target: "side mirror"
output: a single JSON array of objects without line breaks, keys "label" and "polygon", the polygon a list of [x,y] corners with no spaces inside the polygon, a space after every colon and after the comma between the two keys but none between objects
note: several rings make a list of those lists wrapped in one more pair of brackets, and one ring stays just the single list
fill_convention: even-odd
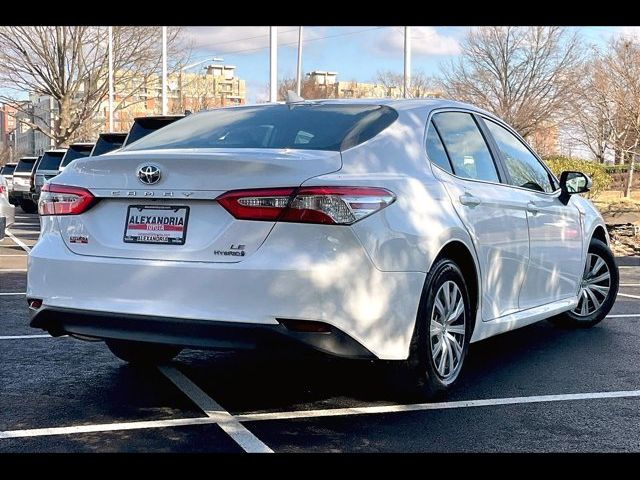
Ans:
[{"label": "side mirror", "polygon": [[565,171],[561,173],[560,182],[561,194],[559,198],[563,204],[567,204],[571,195],[588,192],[591,188],[592,184],[592,180],[588,176],[583,173],[574,171]]}]

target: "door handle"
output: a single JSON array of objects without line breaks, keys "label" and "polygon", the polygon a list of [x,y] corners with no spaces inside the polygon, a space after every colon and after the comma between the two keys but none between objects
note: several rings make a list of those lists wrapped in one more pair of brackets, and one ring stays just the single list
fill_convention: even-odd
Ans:
[{"label": "door handle", "polygon": [[474,207],[480,204],[481,200],[478,198],[467,192],[459,197],[460,202],[464,205],[472,207]]},{"label": "door handle", "polygon": [[534,215],[538,213],[539,211],[539,207],[532,201],[531,201],[527,203],[527,211],[533,214]]}]

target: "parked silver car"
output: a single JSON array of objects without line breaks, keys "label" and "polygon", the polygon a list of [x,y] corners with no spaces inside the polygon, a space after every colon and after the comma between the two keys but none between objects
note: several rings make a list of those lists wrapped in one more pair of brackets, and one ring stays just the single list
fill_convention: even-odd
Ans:
[{"label": "parked silver car", "polygon": [[37,210],[37,205],[31,200],[31,176],[38,160],[38,157],[32,156],[27,157],[22,157],[19,161],[14,171],[13,178],[13,195],[15,199],[15,204],[19,204],[25,213],[35,213]]},{"label": "parked silver car", "polygon": [[8,187],[6,179],[0,174],[0,240],[4,238],[5,234],[5,228],[14,223],[15,213],[15,207],[9,203],[8,196]]},{"label": "parked silver car", "polygon": [[13,174],[17,163],[8,163],[0,169],[0,176],[4,177],[6,181],[7,185],[8,197],[10,203],[15,205],[17,203],[14,197],[13,190]]}]

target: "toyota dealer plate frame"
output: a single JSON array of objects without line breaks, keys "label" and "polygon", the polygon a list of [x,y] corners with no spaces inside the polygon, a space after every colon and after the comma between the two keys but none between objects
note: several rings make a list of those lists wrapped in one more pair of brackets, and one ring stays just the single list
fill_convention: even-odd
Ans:
[{"label": "toyota dealer plate frame", "polygon": [[127,211],[123,239],[125,243],[151,244],[158,245],[185,245],[187,228],[190,207],[186,206],[148,205],[129,205]]}]

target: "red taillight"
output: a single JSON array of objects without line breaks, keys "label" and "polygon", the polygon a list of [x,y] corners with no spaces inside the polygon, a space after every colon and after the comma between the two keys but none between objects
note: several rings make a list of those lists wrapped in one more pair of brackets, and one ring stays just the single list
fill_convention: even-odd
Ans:
[{"label": "red taillight", "polygon": [[0,185],[0,195],[4,194],[5,190],[5,189],[4,185]]},{"label": "red taillight", "polygon": [[290,188],[257,189],[230,191],[218,197],[217,200],[235,219],[349,225],[385,207],[394,201],[395,197],[393,193],[385,189],[376,187],[308,187]]},{"label": "red taillight", "polygon": [[86,189],[79,187],[51,184],[47,182],[42,188],[38,204],[38,208],[39,214],[43,216],[50,215],[77,215],[86,211],[95,204],[96,200],[94,196]]}]

